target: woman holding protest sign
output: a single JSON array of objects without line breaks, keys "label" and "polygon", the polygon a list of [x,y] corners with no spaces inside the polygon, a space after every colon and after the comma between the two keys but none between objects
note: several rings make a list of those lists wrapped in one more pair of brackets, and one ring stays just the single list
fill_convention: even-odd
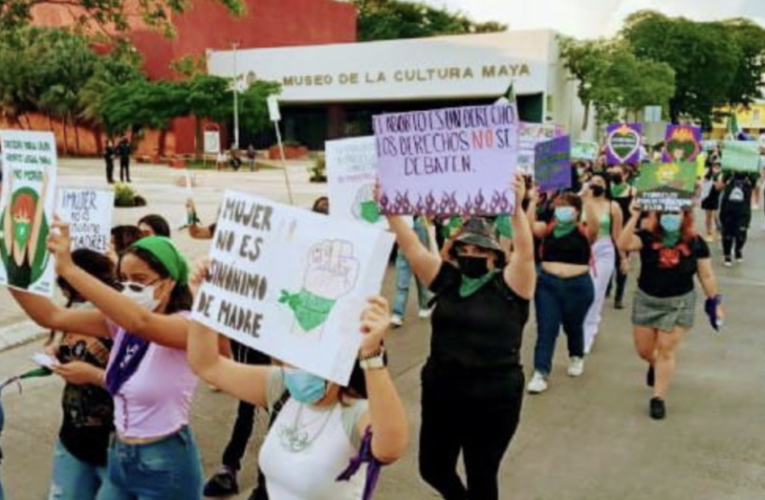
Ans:
[{"label": "woman holding protest sign", "polygon": [[594,299],[585,319],[584,329],[585,353],[589,353],[593,346],[600,326],[607,288],[615,269],[616,257],[615,243],[622,229],[623,221],[622,213],[618,204],[612,200],[611,184],[606,175],[601,173],[595,173],[585,189],[592,197],[591,202],[598,219],[597,232],[597,238],[593,244],[592,249],[593,264],[591,268],[591,273],[595,288]]},{"label": "woman holding protest sign", "polygon": [[[523,397],[524,379],[520,358],[523,329],[528,319],[530,301],[536,286],[533,239],[528,219],[521,207],[526,191],[525,179],[519,174],[513,183],[517,204],[511,219],[514,251],[508,265],[492,225],[479,218],[469,219],[457,235],[446,243],[446,261],[423,244],[403,216],[388,216],[389,223],[416,276],[436,294],[432,322],[431,352],[422,373],[422,417],[419,464],[422,477],[445,499],[477,498],[490,500],[499,498],[497,475],[503,457],[517,429]],[[465,487],[457,472],[457,460],[462,452],[468,482]]]},{"label": "woman holding protest sign", "polygon": [[[217,347],[217,333],[199,323],[192,322],[189,337],[189,363],[201,378],[238,399],[269,410],[280,409],[260,451],[259,463],[265,473],[269,497],[280,500],[362,500],[371,499],[381,465],[394,462],[402,456],[408,444],[408,424],[405,410],[386,367],[383,341],[390,325],[390,306],[383,297],[371,298],[360,320],[360,331],[363,336],[359,357],[346,388],[299,369],[247,365],[219,355]],[[199,284],[208,272],[207,264],[201,264],[193,280]],[[363,463],[368,463],[367,479],[355,474]]]},{"label": "woman holding protest sign", "polygon": [[189,410],[197,380],[187,363],[185,354],[188,326],[186,316],[192,305],[192,298],[188,283],[188,266],[184,258],[168,238],[147,237],[137,241],[122,256],[119,271],[121,292],[93,277],[73,262],[70,251],[69,225],[58,221],[53,225],[56,230],[48,239],[48,247],[56,259],[56,271],[81,297],[95,306],[93,310],[61,308],[46,298],[12,290],[13,296],[30,317],[39,324],[52,329],[77,332],[84,335],[113,340],[114,344],[102,382],[114,399],[116,435],[108,452],[108,476],[115,487],[115,493],[105,496],[105,500],[139,498],[143,500],[200,499],[202,495],[202,477],[198,451],[188,426]]},{"label": "woman holding protest sign", "polygon": [[694,325],[696,295],[693,276],[697,276],[708,298],[705,305],[713,327],[718,330],[722,325],[723,310],[707,244],[696,234],[692,212],[649,214],[643,229],[635,230],[642,214],[636,202],[632,205],[631,216],[618,241],[619,248],[623,251],[640,251],[641,267],[633,307],[634,342],[638,355],[649,364],[645,383],[654,390],[650,403],[650,414],[653,419],[663,419],[666,413],[665,398],[675,373],[676,365],[675,351],[687,332]]},{"label": "woman holding protest sign", "polygon": [[[590,272],[592,257],[592,243],[596,240],[599,228],[597,215],[592,196],[586,191],[585,204],[580,197],[572,193],[563,193],[556,198],[552,205],[554,213],[551,223],[533,222],[534,234],[540,242],[539,248],[540,272],[535,298],[538,332],[534,362],[534,375],[527,388],[530,393],[537,394],[547,391],[557,336],[562,325],[568,340],[569,360],[568,374],[574,378],[583,374],[585,353],[584,338],[584,323],[587,312],[593,303],[595,290]],[[579,223],[583,216],[587,221],[587,225]]]}]

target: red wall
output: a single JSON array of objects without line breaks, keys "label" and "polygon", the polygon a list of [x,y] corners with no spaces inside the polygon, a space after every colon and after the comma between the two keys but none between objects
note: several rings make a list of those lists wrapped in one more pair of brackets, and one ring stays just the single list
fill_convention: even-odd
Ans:
[{"label": "red wall", "polygon": [[[356,10],[351,4],[330,0],[244,0],[247,7],[247,13],[241,18],[234,17],[219,3],[209,0],[194,0],[184,14],[173,16],[176,33],[175,39],[167,39],[155,32],[146,30],[138,20],[131,23],[135,27],[130,38],[144,57],[146,73],[153,78],[170,78],[174,76],[170,68],[170,63],[189,55],[198,56],[205,54],[207,49],[223,50],[230,49],[232,42],[240,42],[240,49],[337,43],[347,43],[356,41]],[[35,22],[40,25],[59,26],[71,23],[74,18],[70,7],[43,5],[34,9]],[[180,120],[173,129],[174,141],[169,141],[169,152],[190,153],[194,151],[194,127],[190,120]],[[144,153],[153,153],[158,148],[156,143],[141,145]]]}]

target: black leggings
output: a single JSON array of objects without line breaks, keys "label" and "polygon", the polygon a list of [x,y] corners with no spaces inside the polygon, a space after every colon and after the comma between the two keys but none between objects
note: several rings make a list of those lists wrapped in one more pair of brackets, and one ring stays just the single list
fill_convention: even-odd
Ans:
[{"label": "black leggings", "polygon": [[[517,381],[501,400],[489,400],[444,394],[440,391],[429,390],[424,383],[422,398],[422,420],[420,438],[419,467],[422,478],[446,500],[497,500],[499,496],[497,478],[501,462],[518,426],[524,391],[523,373],[519,370]],[[457,473],[457,462],[462,451],[467,480],[466,487]]]},{"label": "black leggings", "polygon": [[740,259],[743,255],[742,252],[747,240],[748,234],[748,227],[750,222],[750,218],[745,216],[732,216],[730,215],[722,220],[722,236],[723,252],[726,259],[732,258],[734,254],[734,245],[735,247],[735,257]]},{"label": "black leggings", "polygon": [[616,263],[614,272],[612,278],[609,282],[607,290],[607,297],[610,297],[614,283],[616,287],[615,302],[623,302],[624,295],[628,278],[628,274],[623,274],[621,268],[622,259],[618,250],[616,253]]}]

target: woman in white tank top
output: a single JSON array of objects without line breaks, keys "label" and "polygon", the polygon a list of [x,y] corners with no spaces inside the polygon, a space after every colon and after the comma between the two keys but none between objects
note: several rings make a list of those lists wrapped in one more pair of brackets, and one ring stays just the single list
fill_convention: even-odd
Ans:
[{"label": "woman in white tank top", "polygon": [[265,475],[268,493],[272,500],[367,500],[376,479],[374,472],[368,472],[369,485],[363,475],[356,474],[351,477],[349,464],[361,458],[372,459],[376,465],[393,463],[400,458],[408,445],[409,431],[405,410],[384,362],[383,339],[390,325],[389,304],[383,297],[371,299],[361,319],[360,329],[364,336],[357,363],[348,387],[341,387],[298,369],[244,365],[218,355],[217,334],[199,323],[192,322],[188,348],[188,362],[199,377],[234,397],[271,410],[277,405],[283,405],[261,449],[259,463]]}]

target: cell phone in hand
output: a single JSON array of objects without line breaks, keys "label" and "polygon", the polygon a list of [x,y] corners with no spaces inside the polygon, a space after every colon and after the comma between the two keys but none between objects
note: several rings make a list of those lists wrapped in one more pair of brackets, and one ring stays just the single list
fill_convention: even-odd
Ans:
[{"label": "cell phone in hand", "polygon": [[31,360],[40,366],[50,369],[52,369],[60,365],[57,359],[47,354],[43,353],[37,353],[32,356]]}]

